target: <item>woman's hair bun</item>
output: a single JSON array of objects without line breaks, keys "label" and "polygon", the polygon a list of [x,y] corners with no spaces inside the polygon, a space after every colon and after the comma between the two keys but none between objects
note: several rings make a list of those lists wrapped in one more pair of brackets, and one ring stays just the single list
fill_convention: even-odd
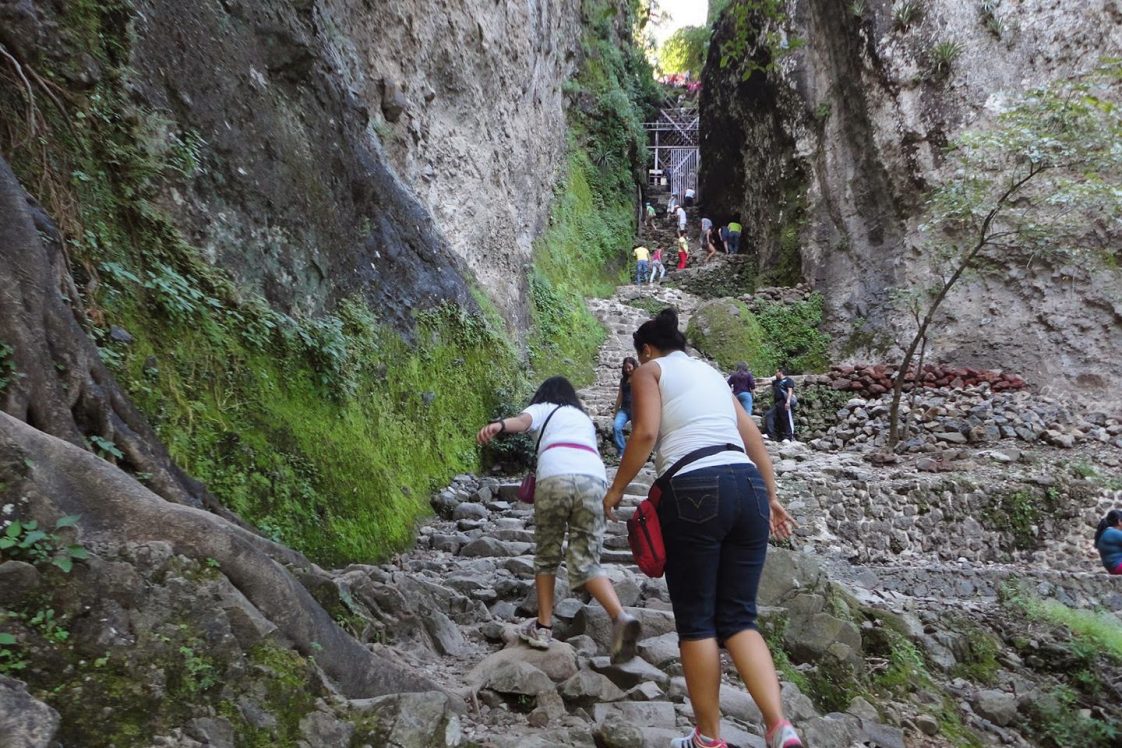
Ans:
[{"label": "woman's hair bun", "polygon": [[676,331],[678,328],[678,316],[676,312],[673,308],[665,308],[659,312],[655,319],[659,327],[663,329],[672,329]]}]

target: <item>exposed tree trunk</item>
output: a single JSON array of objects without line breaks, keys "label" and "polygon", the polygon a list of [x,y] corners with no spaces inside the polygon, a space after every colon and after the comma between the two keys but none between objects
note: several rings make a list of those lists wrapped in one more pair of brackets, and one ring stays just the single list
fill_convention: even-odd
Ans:
[{"label": "exposed tree trunk", "polygon": [[[168,541],[177,552],[200,561],[213,557],[233,584],[305,654],[312,655],[348,696],[365,697],[400,691],[433,690],[433,684],[402,665],[375,654],[345,633],[284,566],[316,571],[304,555],[259,536],[226,509],[199,483],[176,466],[146,421],[113,378],[81,324],[83,314],[64,258],[59,232],[48,216],[28,197],[5,160],[0,157],[0,341],[13,348],[11,363],[17,375],[0,396],[0,486],[7,494],[31,498],[31,512],[47,523],[67,514],[79,515],[82,542],[99,547],[118,547],[129,542]],[[112,441],[125,455],[118,466],[94,455],[86,444],[91,435]],[[151,475],[146,488],[127,473]],[[26,464],[27,471],[10,468]]]},{"label": "exposed tree trunk", "polygon": [[917,364],[915,369],[916,373],[913,377],[913,382],[910,399],[910,410],[908,418],[904,422],[903,439],[908,439],[910,432],[910,428],[913,421],[917,396],[921,385],[922,369],[924,363],[926,344],[926,335],[921,342]]}]

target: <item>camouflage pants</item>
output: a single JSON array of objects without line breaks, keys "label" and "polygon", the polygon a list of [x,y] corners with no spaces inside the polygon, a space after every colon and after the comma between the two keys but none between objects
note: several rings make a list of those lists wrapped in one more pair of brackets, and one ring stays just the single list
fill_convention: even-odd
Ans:
[{"label": "camouflage pants", "polygon": [[606,526],[602,502],[607,484],[601,479],[585,475],[561,475],[538,480],[535,491],[534,516],[536,548],[535,569],[537,574],[554,575],[562,559],[562,543],[568,531],[567,572],[570,587],[575,588],[596,577],[605,575],[599,564]]}]

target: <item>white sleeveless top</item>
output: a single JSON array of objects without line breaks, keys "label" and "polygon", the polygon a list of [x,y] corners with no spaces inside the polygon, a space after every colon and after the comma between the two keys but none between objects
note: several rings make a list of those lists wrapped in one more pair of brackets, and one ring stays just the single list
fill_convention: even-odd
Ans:
[{"label": "white sleeveless top", "polygon": [[[725,444],[744,445],[737,428],[737,416],[730,389],[722,374],[707,364],[678,351],[655,360],[661,371],[659,383],[662,400],[661,424],[656,448],[656,471],[660,476],[678,460],[693,451],[708,446]],[[719,465],[752,462],[743,452],[726,451],[694,461],[682,468],[678,475],[702,468]]]}]

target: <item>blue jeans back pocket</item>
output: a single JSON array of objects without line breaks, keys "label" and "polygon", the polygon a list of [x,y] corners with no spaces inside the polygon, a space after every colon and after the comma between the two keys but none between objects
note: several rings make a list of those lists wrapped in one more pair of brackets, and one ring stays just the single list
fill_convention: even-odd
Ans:
[{"label": "blue jeans back pocket", "polygon": [[758,471],[752,470],[748,475],[749,487],[754,498],[755,507],[760,516],[766,518],[770,518],[770,510],[769,497],[764,479]]},{"label": "blue jeans back pocket", "polygon": [[670,483],[670,491],[675,504],[678,518],[683,521],[699,524],[707,522],[717,517],[719,510],[719,476],[703,475],[694,476],[687,474],[672,479]]}]

